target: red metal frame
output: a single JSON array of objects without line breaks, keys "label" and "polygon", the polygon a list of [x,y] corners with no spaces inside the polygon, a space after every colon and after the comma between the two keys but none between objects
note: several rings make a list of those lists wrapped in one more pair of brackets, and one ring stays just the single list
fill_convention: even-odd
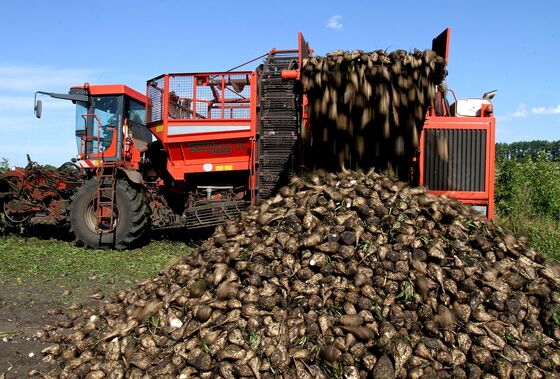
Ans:
[{"label": "red metal frame", "polygon": [[90,95],[96,96],[109,95],[127,95],[132,98],[144,104],[146,103],[146,96],[143,94],[125,85],[121,84],[99,85],[91,85],[88,83],[86,83],[82,86],[75,86],[71,88],[78,89],[87,89]]},{"label": "red metal frame", "polygon": [[[488,207],[487,214],[488,219],[494,218],[494,188],[495,166],[495,119],[493,116],[493,105],[482,104],[480,117],[465,117],[435,116],[432,103],[432,112],[427,114],[423,129],[424,130],[430,129],[476,129],[486,131],[486,162],[484,184],[485,190],[480,192],[456,191],[443,191],[427,190],[431,193],[438,195],[446,195],[457,199],[464,203],[476,205],[484,205]],[[439,55],[445,58],[446,63],[449,57],[450,36],[451,30],[448,26],[442,33],[432,40],[432,49]],[[420,139],[418,167],[419,171],[419,184],[424,186],[425,136],[424,131],[422,131]]]},{"label": "red metal frame", "polygon": [[440,56],[445,58],[446,62],[448,61],[449,50],[450,36],[451,30],[448,26],[442,33],[432,40],[432,49]]},{"label": "red metal frame", "polygon": [[56,225],[66,220],[66,203],[75,188],[81,186],[81,181],[77,175],[40,166],[31,165],[26,168],[15,168],[0,175],[0,179],[10,184],[10,195],[4,199],[3,210],[11,217],[20,218],[21,222],[28,220],[32,224],[41,224]]},{"label": "red metal frame", "polygon": [[300,70],[303,66],[304,52],[304,47],[308,52],[311,57],[314,53],[313,50],[305,40],[303,36],[302,32],[298,32],[298,54],[299,58],[298,62]]},{"label": "red metal frame", "polygon": [[[247,170],[251,171],[250,187],[254,186],[254,170],[255,161],[254,152],[257,129],[257,116],[256,112],[257,98],[257,91],[256,74],[252,71],[230,71],[226,72],[182,73],[164,75],[163,98],[163,110],[162,121],[147,124],[156,137],[161,140],[169,154],[167,169],[175,180],[182,181],[185,174],[215,171],[226,171]],[[196,117],[197,113],[197,103],[209,101],[197,97],[197,88],[201,86],[196,81],[221,77],[219,93],[221,98],[217,104],[221,117],[216,118],[191,118],[173,119],[169,117],[169,108],[170,78],[174,77],[193,77],[192,98],[192,114]],[[246,102],[237,107],[225,101],[226,77],[245,74],[249,79],[250,95]],[[249,117],[230,117],[234,109],[248,109]],[[193,146],[198,149],[193,152]],[[221,148],[225,150],[215,152]]]},{"label": "red metal frame", "polygon": [[[257,151],[256,138],[258,122],[256,109],[258,100],[256,72],[250,71],[233,71],[249,63],[265,56],[263,55],[225,72],[187,73],[168,73],[153,80],[163,80],[163,88],[151,86],[161,91],[163,98],[163,113],[161,119],[147,124],[153,135],[162,142],[168,154],[167,169],[173,178],[178,181],[184,181],[186,174],[193,173],[222,171],[249,171],[249,189],[253,201],[256,182],[256,173]],[[250,76],[249,114],[248,118],[227,117],[225,83],[226,75],[246,75]],[[197,102],[201,101],[197,95],[197,76],[216,77],[221,75],[222,79],[221,94],[221,118],[197,118]],[[169,117],[170,105],[169,96],[170,90],[170,79],[177,76],[193,76],[193,83],[191,105],[194,110],[193,118],[173,119]],[[304,39],[302,33],[298,33],[298,50],[282,50],[272,49],[270,53],[295,52],[299,53],[299,68],[303,64],[302,60],[305,49],[312,55],[312,50]],[[154,90],[148,87],[146,93],[148,114],[150,114],[150,105],[149,93]],[[215,154],[223,148],[222,154]],[[300,71],[291,74],[298,76]],[[192,148],[198,149],[195,153]]]},{"label": "red metal frame", "polygon": [[[455,198],[464,203],[488,206],[488,211],[487,218],[491,220],[494,216],[494,188],[495,154],[495,118],[490,116],[478,117],[440,117],[428,115],[424,125],[423,130],[431,129],[458,129],[463,130],[468,129],[472,130],[474,129],[486,131],[486,176],[484,179],[485,187],[485,191],[479,192],[457,191],[439,191],[429,190],[429,192],[438,195],[444,195]],[[424,186],[424,171],[425,149],[424,145],[425,141],[425,133],[422,131],[420,141],[419,174],[419,184]]]}]

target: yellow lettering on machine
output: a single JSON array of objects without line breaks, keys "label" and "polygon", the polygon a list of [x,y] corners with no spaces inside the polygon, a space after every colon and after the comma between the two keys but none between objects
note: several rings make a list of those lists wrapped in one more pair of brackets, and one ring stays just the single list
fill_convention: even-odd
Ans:
[{"label": "yellow lettering on machine", "polygon": [[217,165],[219,166],[215,166],[215,171],[228,171],[233,170],[233,166],[231,165]]}]

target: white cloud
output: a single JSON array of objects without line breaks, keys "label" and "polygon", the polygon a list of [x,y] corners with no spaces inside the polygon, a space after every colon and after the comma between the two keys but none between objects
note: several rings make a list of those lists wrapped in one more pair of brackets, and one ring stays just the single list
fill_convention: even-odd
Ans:
[{"label": "white cloud", "polygon": [[517,110],[513,113],[511,115],[512,117],[517,118],[524,118],[528,116],[529,114],[526,104],[522,103],[520,103]]},{"label": "white cloud", "polygon": [[341,23],[342,17],[343,16],[338,15],[334,15],[327,20],[326,27],[335,30],[342,30],[343,28],[343,24]]},{"label": "white cloud", "polygon": [[558,106],[540,107],[535,107],[531,108],[531,113],[534,114],[543,114],[547,115],[552,114],[560,114],[560,105],[556,105]]},{"label": "white cloud", "polygon": [[50,91],[54,88],[68,88],[75,85],[80,85],[87,81],[94,82],[99,73],[99,70],[87,69],[62,69],[45,66],[22,66],[0,65],[0,90],[17,91],[30,91],[45,90]]},{"label": "white cloud", "polygon": [[526,118],[535,115],[560,115],[560,105],[552,106],[540,106],[528,108],[526,104],[520,103],[516,111],[512,113],[507,113],[503,115],[496,116],[496,120],[500,122],[506,122],[516,118]]}]

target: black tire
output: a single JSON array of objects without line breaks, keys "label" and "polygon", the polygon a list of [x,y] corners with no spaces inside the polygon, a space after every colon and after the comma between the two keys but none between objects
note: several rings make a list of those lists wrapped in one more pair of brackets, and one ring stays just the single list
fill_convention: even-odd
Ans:
[{"label": "black tire", "polygon": [[146,242],[146,233],[149,228],[149,213],[144,194],[139,189],[135,188],[125,179],[118,179],[116,185],[115,220],[116,224],[113,232],[96,232],[97,221],[95,217],[94,202],[97,191],[97,179],[91,179],[84,184],[75,195],[70,205],[70,229],[75,238],[76,243],[87,248],[97,248],[108,249],[113,248],[121,250],[138,246]]}]

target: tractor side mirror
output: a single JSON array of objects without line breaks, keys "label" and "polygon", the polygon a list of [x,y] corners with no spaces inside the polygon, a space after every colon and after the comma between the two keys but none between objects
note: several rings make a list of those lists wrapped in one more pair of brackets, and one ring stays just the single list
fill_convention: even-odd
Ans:
[{"label": "tractor side mirror", "polygon": [[40,100],[36,100],[35,106],[34,108],[34,112],[37,118],[41,118],[42,112],[42,101]]}]

